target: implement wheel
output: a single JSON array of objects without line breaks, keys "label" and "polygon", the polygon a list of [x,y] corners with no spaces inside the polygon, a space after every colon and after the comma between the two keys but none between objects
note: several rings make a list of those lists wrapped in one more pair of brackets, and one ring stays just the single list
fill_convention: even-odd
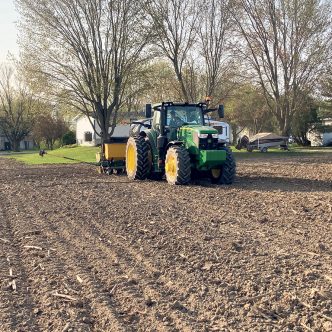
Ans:
[{"label": "implement wheel", "polygon": [[165,165],[165,169],[166,179],[169,184],[176,185],[183,185],[189,183],[191,179],[191,170],[190,157],[188,151],[184,147],[180,146],[171,146],[167,151]]},{"label": "implement wheel", "polygon": [[97,166],[97,168],[96,168],[98,173],[101,174],[105,173],[104,172],[104,168],[101,166]]},{"label": "implement wheel", "polygon": [[228,148],[223,148],[226,152],[226,160],[224,164],[221,167],[217,168],[211,169],[210,173],[211,183],[228,184],[226,185],[231,184],[234,182],[236,171],[236,163],[233,155],[230,149]]},{"label": "implement wheel", "polygon": [[148,143],[141,137],[129,137],[126,148],[126,169],[128,178],[132,180],[137,179],[142,180],[146,179],[149,171],[148,148]]}]

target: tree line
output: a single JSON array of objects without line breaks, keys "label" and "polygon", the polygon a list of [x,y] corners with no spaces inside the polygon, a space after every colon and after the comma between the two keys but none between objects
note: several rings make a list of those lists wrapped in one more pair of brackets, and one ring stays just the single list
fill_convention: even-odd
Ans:
[{"label": "tree line", "polygon": [[15,0],[20,14],[20,70],[27,80],[28,88],[35,95],[66,105],[79,112],[95,118],[102,131],[98,133],[104,141],[111,134],[122,112],[140,109],[145,102],[156,102],[164,100],[199,101],[210,95],[213,104],[225,103],[227,120],[231,123],[235,137],[245,125],[254,132],[270,129],[285,135],[295,134],[304,145],[303,133],[319,121],[321,105],[327,101],[323,108],[328,109],[331,92],[332,52],[332,17],[331,4],[326,0],[114,0],[45,0],[41,1]]}]

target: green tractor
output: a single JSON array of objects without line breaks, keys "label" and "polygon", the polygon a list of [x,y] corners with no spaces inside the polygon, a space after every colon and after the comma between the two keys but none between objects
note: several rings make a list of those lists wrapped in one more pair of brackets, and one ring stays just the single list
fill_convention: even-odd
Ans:
[{"label": "green tractor", "polygon": [[[129,179],[137,179],[142,180],[147,178],[160,179],[165,175],[169,184],[178,185],[188,184],[192,178],[209,175],[213,183],[226,184],[232,184],[235,178],[236,164],[231,150],[218,140],[218,131],[211,127],[205,126],[205,114],[217,109],[208,109],[207,104],[203,103],[194,104],[183,103],[164,102],[153,107],[147,103],[145,112],[147,119],[133,122],[131,134],[126,147],[126,170]],[[223,105],[219,105],[218,111],[219,117],[224,117]],[[152,108],[154,113],[152,118]]]}]

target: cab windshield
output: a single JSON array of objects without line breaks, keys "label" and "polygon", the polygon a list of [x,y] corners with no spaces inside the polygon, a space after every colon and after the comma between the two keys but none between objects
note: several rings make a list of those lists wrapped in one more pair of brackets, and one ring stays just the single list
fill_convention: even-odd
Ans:
[{"label": "cab windshield", "polygon": [[187,124],[204,125],[204,120],[201,107],[193,106],[183,106],[173,105],[167,107],[166,120],[166,125],[172,127],[178,127]]}]

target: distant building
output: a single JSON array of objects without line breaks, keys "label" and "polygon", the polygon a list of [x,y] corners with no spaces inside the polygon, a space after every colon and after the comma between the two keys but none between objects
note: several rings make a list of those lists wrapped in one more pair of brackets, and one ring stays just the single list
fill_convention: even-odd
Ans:
[{"label": "distant building", "polygon": [[311,142],[311,146],[332,146],[332,118],[327,118],[322,121],[322,124],[324,128],[326,128],[321,131],[313,131],[308,133],[308,138]]},{"label": "distant building", "polygon": [[[101,131],[99,126],[94,118],[90,117],[90,120],[86,115],[81,114],[76,116],[73,120],[76,125],[76,139],[78,145],[87,146],[95,146],[101,143],[101,139],[95,132],[90,122],[92,122],[95,127],[97,132]],[[129,137],[130,125],[117,125],[114,130],[112,137]]]},{"label": "distant building", "polygon": [[[29,135],[23,139],[20,143],[20,150],[28,150],[33,149],[34,145],[34,142],[31,136]],[[12,147],[9,141],[6,137],[6,136],[0,133],[0,150],[3,151],[11,151],[12,149]]]}]

